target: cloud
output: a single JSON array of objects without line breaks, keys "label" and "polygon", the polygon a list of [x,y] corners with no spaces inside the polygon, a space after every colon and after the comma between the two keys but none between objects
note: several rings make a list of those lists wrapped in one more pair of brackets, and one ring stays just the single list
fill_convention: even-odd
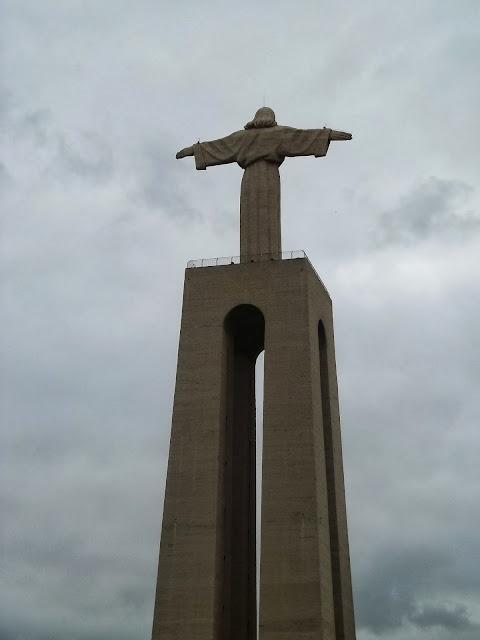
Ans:
[{"label": "cloud", "polygon": [[1,341],[1,504],[5,569],[1,574],[0,637],[18,640],[102,640],[150,637],[185,263],[187,259],[238,254],[238,222],[241,169],[232,165],[197,173],[191,158],[176,162],[174,152],[200,139],[213,139],[241,128],[266,98],[283,124],[302,127],[330,126],[353,131],[352,143],[332,145],[326,159],[296,158],[281,166],[284,250],[304,248],[333,296],[352,564],[359,640],[476,640],[479,634],[478,486],[478,316],[478,149],[478,52],[475,1],[384,4],[371,0],[338,4],[301,0],[293,13],[286,2],[243,3],[234,7],[189,1],[178,3],[103,1],[99,3],[14,0],[6,3],[2,58],[2,123]]},{"label": "cloud", "polygon": [[356,593],[357,615],[356,619],[359,626],[380,635],[385,632],[401,628],[408,622],[422,629],[438,627],[448,631],[469,631],[480,627],[471,620],[467,607],[447,601],[443,603],[428,603],[434,592],[439,591],[449,582],[454,563],[452,558],[424,547],[392,551],[392,549],[376,554],[374,561],[362,578],[362,587]]},{"label": "cloud", "polygon": [[11,107],[5,114],[4,130],[6,135],[5,164],[10,175],[16,180],[17,184],[41,180],[44,188],[50,184],[75,179],[87,184],[90,189],[112,180],[115,168],[113,149],[108,139],[93,129],[82,130],[77,128],[61,131],[55,123],[54,115],[50,109],[40,108],[24,110]]},{"label": "cloud", "polygon": [[136,176],[134,189],[132,194],[135,202],[139,200],[150,209],[160,210],[177,224],[182,225],[201,221],[203,217],[198,207],[194,205],[184,185],[186,179],[185,172],[178,164],[174,157],[173,147],[160,143],[156,145],[145,145],[138,156],[136,165],[133,169]]},{"label": "cloud", "polygon": [[111,178],[114,170],[113,152],[106,140],[102,138],[99,134],[91,131],[77,132],[76,135],[71,135],[67,138],[64,134],[58,137],[58,162],[69,172],[89,181],[100,183]]},{"label": "cloud", "polygon": [[51,132],[52,114],[48,109],[42,108],[30,110],[20,116],[16,114],[10,114],[17,117],[13,120],[13,128],[16,137],[31,137],[38,147],[45,146],[51,137]]},{"label": "cloud", "polygon": [[474,191],[470,185],[458,181],[442,179],[432,177],[422,184],[415,187],[408,193],[403,195],[398,205],[393,209],[382,213],[375,230],[376,242],[382,246],[390,244],[408,244],[425,240],[434,237],[451,238],[460,240],[469,234],[480,231],[480,216],[478,212],[464,208]]},{"label": "cloud", "polygon": [[4,164],[0,162],[0,186],[6,186],[9,180],[9,178],[7,170]]},{"label": "cloud", "polygon": [[429,627],[443,627],[444,629],[462,631],[467,630],[480,629],[480,625],[473,624],[469,618],[467,608],[461,605],[447,606],[449,605],[437,606],[427,605],[410,619],[417,625],[422,628]]}]

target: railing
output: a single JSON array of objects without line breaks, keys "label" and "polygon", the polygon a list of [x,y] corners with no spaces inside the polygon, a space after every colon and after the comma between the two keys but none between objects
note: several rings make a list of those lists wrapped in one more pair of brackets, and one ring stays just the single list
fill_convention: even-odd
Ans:
[{"label": "railing", "polygon": [[216,258],[190,260],[187,264],[187,268],[209,267],[222,266],[245,263],[296,259],[305,258],[328,294],[328,290],[316,271],[305,252],[301,250],[292,251],[260,254],[239,256],[222,257]]},{"label": "railing", "polygon": [[293,251],[269,253],[249,255],[224,257],[204,259],[190,260],[187,264],[187,268],[218,266],[254,262],[259,262],[275,260],[282,260],[303,258],[307,257],[303,250],[296,250],[298,251]]}]

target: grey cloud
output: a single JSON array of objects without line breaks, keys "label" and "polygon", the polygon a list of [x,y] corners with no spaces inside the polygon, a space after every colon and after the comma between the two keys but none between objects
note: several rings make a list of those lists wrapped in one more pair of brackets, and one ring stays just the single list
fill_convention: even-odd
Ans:
[{"label": "grey cloud", "polygon": [[438,627],[447,630],[468,631],[479,627],[471,619],[466,607],[461,604],[452,604],[448,601],[444,604],[425,604],[435,589],[441,589],[449,579],[453,564],[452,558],[424,549],[406,549],[402,551],[389,551],[376,555],[374,563],[362,578],[362,587],[356,592],[357,622],[361,628],[369,629],[377,634],[400,628],[408,622],[421,628]]},{"label": "grey cloud", "polygon": [[105,181],[111,178],[114,170],[114,164],[113,151],[108,142],[97,133],[91,131],[77,133],[75,137],[62,134],[58,136],[58,161],[65,170],[82,178],[98,183]]},{"label": "grey cloud", "polygon": [[14,132],[17,137],[31,137],[38,146],[45,146],[51,137],[52,115],[48,109],[38,108],[27,112],[16,119],[13,123]]},{"label": "grey cloud", "polygon": [[6,183],[8,183],[10,178],[9,177],[8,172],[4,163],[0,161],[0,185],[6,185]]},{"label": "grey cloud", "polygon": [[[346,298],[338,282],[327,282],[335,303],[337,358],[342,414],[346,479],[357,621],[360,628],[384,638],[429,638],[432,607],[443,633],[453,633],[447,624],[458,624],[458,635],[444,635],[440,638],[475,638],[476,612],[463,609],[471,603],[480,601],[480,559],[475,550],[480,521],[477,508],[478,464],[475,451],[466,444],[476,430],[480,368],[474,363],[475,322],[480,312],[475,268],[477,245],[473,239],[468,243],[456,243],[445,256],[445,242],[432,243],[428,253],[418,246],[385,248],[354,263],[345,282],[350,291]],[[433,274],[432,280],[407,270],[401,280],[394,274],[413,261]],[[363,260],[373,266],[362,279],[355,276]],[[470,622],[468,627],[460,612],[464,610]],[[377,290],[375,283],[379,277],[383,283]]]},{"label": "grey cloud", "polygon": [[177,164],[173,147],[165,146],[163,141],[159,140],[157,146],[144,148],[138,158],[138,164],[135,168],[137,181],[137,186],[133,193],[134,199],[139,199],[145,203],[148,208],[160,210],[167,216],[179,224],[194,221],[198,222],[203,218],[199,209],[194,207],[187,195],[184,176],[181,167]]},{"label": "grey cloud", "polygon": [[480,230],[480,215],[476,212],[464,208],[474,189],[469,185],[458,181],[436,178],[432,177],[402,197],[397,207],[382,214],[375,232],[377,243],[381,245],[401,243],[410,243],[427,239],[437,236],[462,238],[467,234]]},{"label": "grey cloud", "polygon": [[77,128],[63,131],[57,127],[51,110],[43,108],[30,109],[26,111],[17,108],[9,107],[5,117],[8,144],[5,163],[15,169],[16,162],[22,171],[29,165],[35,174],[41,173],[46,177],[58,181],[68,178],[76,178],[87,182],[92,186],[103,183],[111,179],[115,168],[114,153],[110,140],[94,129],[84,130]]},{"label": "grey cloud", "polygon": [[461,631],[475,629],[480,629],[479,625],[473,624],[469,617],[468,612],[466,607],[461,605],[451,606],[446,605],[442,606],[425,606],[417,613],[411,617],[411,621],[421,628],[434,627],[442,627],[447,630],[456,630]]},{"label": "grey cloud", "polygon": [[[421,553],[417,557],[385,558],[375,557],[375,564],[366,575],[362,575],[362,587],[356,593],[356,620],[358,625],[378,633],[401,627],[405,620],[412,617],[416,613],[415,596],[415,585],[419,578],[424,578],[425,569],[430,569],[436,565],[436,558],[426,559]],[[417,564],[420,559],[421,565]]]},{"label": "grey cloud", "polygon": [[2,623],[0,623],[0,640],[23,640],[22,636],[19,633],[17,628],[17,630],[13,630]]},{"label": "grey cloud", "polygon": [[[282,123],[294,126],[331,126],[353,131],[353,143],[331,148],[326,160],[296,159],[281,166],[284,249],[305,248],[333,297],[353,575],[360,640],[376,635],[383,640],[478,640],[478,613],[470,604],[480,601],[478,538],[478,357],[478,192],[471,189],[477,177],[478,46],[474,38],[476,1],[391,4],[370,0],[340,4],[302,0],[294,10],[272,0],[217,7],[197,3],[120,2],[79,3],[27,0],[8,3],[3,45],[1,113],[4,121],[2,219],[1,456],[2,543],[8,572],[1,571],[0,638],[11,640],[126,640],[150,637],[184,269],[187,258],[238,254],[238,198],[242,171],[233,165],[196,173],[192,158],[176,162],[174,153],[184,145],[230,133],[252,117],[264,94]],[[402,270],[413,261],[424,271]]]},{"label": "grey cloud", "polygon": [[[93,616],[90,623],[84,621],[80,622],[65,615],[62,622],[54,621],[47,624],[40,624],[22,619],[15,620],[14,625],[0,625],[0,640],[129,640],[140,635],[146,638],[150,631],[147,625],[139,625],[136,618],[129,620],[123,612],[120,616],[103,624],[99,623],[97,616]],[[96,618],[97,622],[93,622]]]}]

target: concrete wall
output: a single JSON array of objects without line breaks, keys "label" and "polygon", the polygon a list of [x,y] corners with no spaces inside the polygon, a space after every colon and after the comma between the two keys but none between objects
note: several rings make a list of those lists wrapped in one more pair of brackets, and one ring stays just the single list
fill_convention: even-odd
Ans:
[{"label": "concrete wall", "polygon": [[[306,258],[186,270],[177,374],[153,630],[153,640],[253,640],[256,636],[252,606],[255,601],[254,530],[254,438],[252,421],[254,361],[263,344],[258,344],[259,330],[247,325],[242,338],[235,341],[242,320],[236,329],[224,321],[231,310],[240,305],[252,305],[260,311],[265,321],[265,362],[260,607],[260,639],[353,640],[355,636],[350,576],[331,306],[330,298]],[[254,348],[242,343],[250,335],[256,336]],[[230,417],[233,433],[227,426]]]}]

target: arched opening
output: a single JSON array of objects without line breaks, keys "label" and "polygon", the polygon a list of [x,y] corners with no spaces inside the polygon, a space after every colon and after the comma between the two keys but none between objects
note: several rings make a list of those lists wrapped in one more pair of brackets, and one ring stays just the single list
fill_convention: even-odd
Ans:
[{"label": "arched opening", "polygon": [[226,372],[224,470],[223,583],[222,602],[223,616],[222,637],[232,640],[255,640],[257,632],[256,611],[257,607],[256,534],[256,476],[257,472],[255,380],[255,367],[257,358],[264,348],[265,321],[262,312],[252,305],[241,305],[231,310],[225,320],[225,360]]},{"label": "arched opening", "polygon": [[336,637],[344,638],[341,579],[340,552],[335,474],[335,457],[331,409],[329,365],[326,333],[323,323],[319,320],[318,329],[320,376],[320,384],[322,408],[323,427],[328,503],[329,531],[331,560],[332,584],[335,618]]}]

